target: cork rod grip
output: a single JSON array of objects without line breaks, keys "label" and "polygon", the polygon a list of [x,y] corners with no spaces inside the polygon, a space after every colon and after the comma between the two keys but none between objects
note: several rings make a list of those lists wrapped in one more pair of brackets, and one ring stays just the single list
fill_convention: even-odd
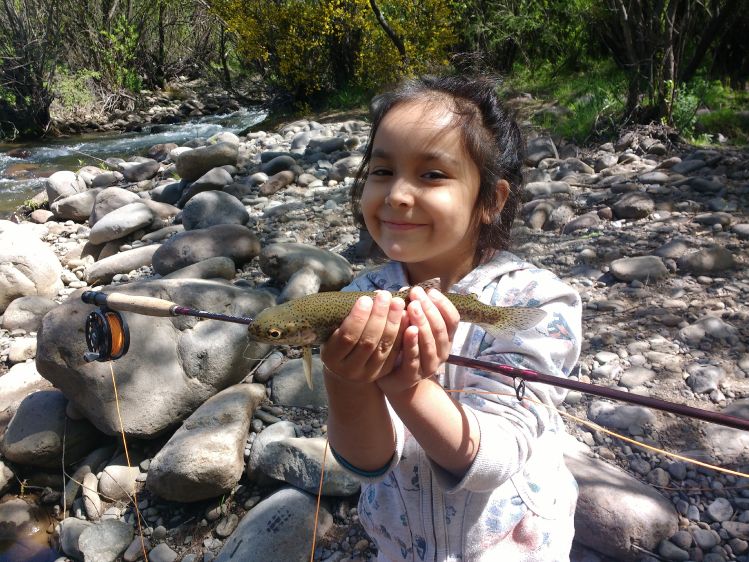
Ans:
[{"label": "cork rod grip", "polygon": [[166,300],[153,297],[136,296],[120,293],[105,293],[93,291],[85,291],[81,297],[84,302],[101,306],[103,305],[113,310],[125,312],[131,312],[150,316],[165,317],[175,316],[172,311],[177,304]]}]

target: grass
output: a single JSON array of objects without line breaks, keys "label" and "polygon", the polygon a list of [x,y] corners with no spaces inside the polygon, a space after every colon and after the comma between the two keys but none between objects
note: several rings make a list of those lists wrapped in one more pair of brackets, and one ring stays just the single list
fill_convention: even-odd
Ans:
[{"label": "grass", "polygon": [[626,99],[626,77],[610,62],[590,62],[585,64],[585,70],[575,71],[556,68],[547,62],[535,68],[516,65],[512,74],[505,81],[505,93],[509,95],[519,92],[530,93],[535,99],[547,101],[532,110],[531,119],[534,124],[562,137],[582,144],[592,138],[610,135],[615,131],[618,118],[622,113]]}]

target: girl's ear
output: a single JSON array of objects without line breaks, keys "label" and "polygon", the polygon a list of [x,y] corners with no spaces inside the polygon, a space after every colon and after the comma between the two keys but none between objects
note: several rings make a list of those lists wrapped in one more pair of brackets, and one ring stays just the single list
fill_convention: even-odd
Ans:
[{"label": "girl's ear", "polygon": [[499,179],[495,185],[496,195],[496,204],[494,208],[484,210],[482,217],[482,223],[487,224],[491,224],[496,216],[501,212],[510,194],[510,186],[506,179]]}]

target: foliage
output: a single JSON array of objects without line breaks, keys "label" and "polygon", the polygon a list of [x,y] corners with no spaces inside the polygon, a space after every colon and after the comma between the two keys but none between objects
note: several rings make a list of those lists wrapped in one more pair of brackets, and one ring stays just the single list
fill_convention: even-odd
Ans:
[{"label": "foliage", "polygon": [[53,81],[49,86],[55,98],[50,107],[50,112],[59,119],[72,119],[84,116],[94,111],[97,104],[97,98],[94,86],[94,82],[100,78],[100,73],[89,69],[84,69],[73,72],[64,67],[59,67]]},{"label": "foliage", "polygon": [[263,76],[272,92],[297,102],[305,102],[348,86],[372,90],[405,74],[421,72],[433,65],[446,62],[449,47],[454,40],[450,8],[443,0],[426,0],[416,3],[409,0],[391,0],[381,5],[381,12],[392,31],[403,40],[406,51],[405,60],[375,17],[371,3],[366,0],[281,0],[274,2],[259,0],[215,0],[210,4],[234,35],[240,54]]},{"label": "foliage", "polygon": [[109,80],[115,88],[123,87],[131,91],[137,91],[141,89],[142,82],[134,66],[136,58],[136,51],[139,41],[139,34],[134,24],[129,21],[124,15],[120,15],[114,22],[111,30],[101,30],[102,41],[98,45],[102,64],[101,75],[105,80]]}]

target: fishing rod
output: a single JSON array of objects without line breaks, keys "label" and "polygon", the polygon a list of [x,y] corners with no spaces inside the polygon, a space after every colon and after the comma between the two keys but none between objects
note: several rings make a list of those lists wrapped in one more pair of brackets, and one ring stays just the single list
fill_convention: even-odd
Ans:
[{"label": "fishing rod", "polygon": [[[129,346],[129,333],[127,325],[120,312],[130,312],[144,315],[161,317],[190,316],[249,325],[253,323],[253,318],[209,312],[179,305],[170,301],[153,297],[136,296],[119,293],[106,293],[95,291],[86,291],[81,296],[82,301],[100,307],[88,315],[86,322],[86,339],[88,350],[84,355],[86,362],[115,360],[127,353]],[[741,430],[749,430],[749,420],[725,414],[651,397],[643,396],[593,384],[544,374],[536,371],[450,354],[445,362],[451,364],[501,374],[518,381],[515,388],[517,398],[522,401],[526,382],[541,383],[659,410]]]}]

